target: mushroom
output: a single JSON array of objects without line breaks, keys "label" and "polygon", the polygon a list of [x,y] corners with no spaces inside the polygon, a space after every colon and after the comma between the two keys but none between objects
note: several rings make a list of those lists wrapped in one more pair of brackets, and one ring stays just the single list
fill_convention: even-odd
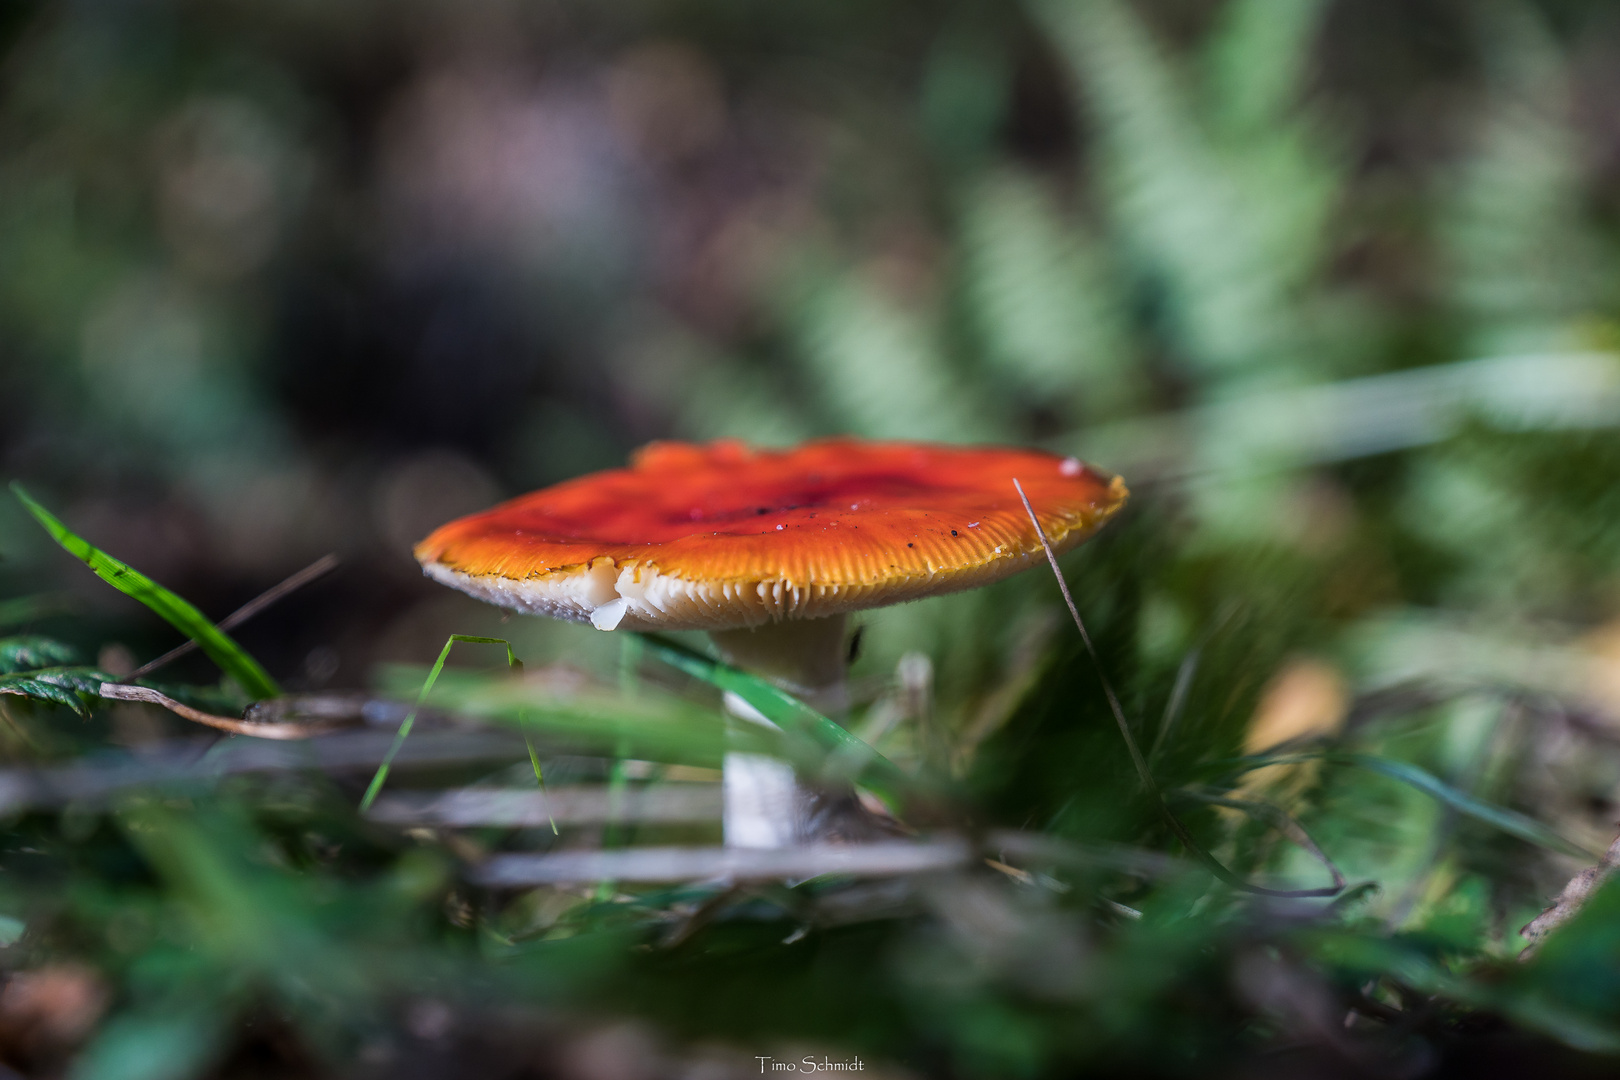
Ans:
[{"label": "mushroom", "polygon": [[[844,707],[845,621],[847,613],[989,584],[1028,568],[1044,554],[1012,480],[1019,479],[1055,551],[1079,544],[1120,508],[1128,494],[1123,483],[1070,458],[1024,449],[963,447],[832,438],[777,451],[726,439],[705,444],[655,442],[636,453],[628,467],[582,476],[441,526],[414,550],[429,577],[509,609],[590,623],[602,631],[706,630],[725,659],[779,684],[834,715]],[[724,771],[726,843],[741,846],[781,846],[804,833],[791,768],[773,759],[730,753]],[[740,700],[727,700],[733,713],[768,723]]]}]

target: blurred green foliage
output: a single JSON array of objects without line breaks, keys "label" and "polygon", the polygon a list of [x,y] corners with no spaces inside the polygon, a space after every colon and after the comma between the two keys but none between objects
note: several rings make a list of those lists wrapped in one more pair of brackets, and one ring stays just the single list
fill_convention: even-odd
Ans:
[{"label": "blurred green foliage", "polygon": [[[529,676],[450,666],[425,706],[500,730],[531,722],[550,784],[662,785],[715,765],[724,745],[710,667],[678,671],[589,628],[513,619],[420,581],[408,545],[446,518],[622,458],[647,438],[736,436],[782,444],[821,434],[1041,444],[1123,473],[1135,492],[1127,513],[1063,564],[1136,737],[1191,835],[1242,878],[1293,889],[1327,878],[1301,829],[1350,883],[1334,900],[1276,900],[1223,888],[1186,856],[1139,785],[1092,668],[1043,574],[865,616],[849,728],[897,765],[920,827],[1037,833],[1067,854],[994,853],[994,865],[926,879],[504,891],[469,885],[475,866],[506,853],[715,840],[709,825],[393,827],[354,811],[377,755],[237,760],[138,704],[86,711],[98,686],[175,639],[52,549],[15,507],[0,512],[0,809],[0,1060],[28,1074],[83,1077],[757,1074],[756,1054],[797,1062],[807,1048],[939,1076],[1603,1074],[1620,1051],[1614,887],[1600,887],[1522,963],[1523,928],[1611,841],[1620,789],[1620,397],[1611,75],[1620,26],[1604,3],[1252,0],[809,3],[204,5],[18,4],[0,20],[0,390],[8,404],[0,458],[87,540],[220,614],[330,549],[348,566],[237,633],[289,691],[344,689],[408,701],[449,633],[509,639]],[[533,787],[520,740],[490,757],[404,754],[388,790]],[[197,657],[164,692],[218,710],[231,690]],[[826,760],[826,739],[786,740],[805,768]]]}]

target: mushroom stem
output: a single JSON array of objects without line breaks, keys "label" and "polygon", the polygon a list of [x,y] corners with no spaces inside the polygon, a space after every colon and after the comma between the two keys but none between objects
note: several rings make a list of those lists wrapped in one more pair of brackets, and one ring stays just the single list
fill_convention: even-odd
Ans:
[{"label": "mushroom stem", "polygon": [[[813,707],[836,717],[848,707],[845,683],[845,616],[841,614],[823,618],[772,623],[758,628],[712,631],[710,637],[726,661],[782,685]],[[723,828],[726,846],[757,848],[786,847],[798,841],[807,798],[789,764],[763,754],[729,753],[725,755]],[[726,694],[726,709],[739,719],[776,726],[735,694]]]},{"label": "mushroom stem", "polygon": [[773,681],[824,713],[840,714],[848,707],[845,689],[846,652],[845,647],[846,616],[841,613],[829,617],[783,621],[752,628],[711,631],[709,636],[727,662]]}]

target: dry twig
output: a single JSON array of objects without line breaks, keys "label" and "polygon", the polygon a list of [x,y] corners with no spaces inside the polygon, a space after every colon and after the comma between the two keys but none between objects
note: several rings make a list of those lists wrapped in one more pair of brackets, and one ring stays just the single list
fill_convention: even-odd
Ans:
[{"label": "dry twig", "polygon": [[[337,567],[339,560],[335,554],[329,553],[247,603],[221,621],[217,627],[222,631],[227,631],[244,622],[297,589],[318,579]],[[172,650],[136,669],[121,681],[132,683],[145,677],[197,649],[199,645],[193,640],[187,640]]]},{"label": "dry twig", "polygon": [[204,712],[186,705],[150,688],[108,682],[101,685],[100,696],[106,699],[141,702],[158,705],[183,718],[223,731],[266,739],[285,740],[306,739],[331,732],[344,725],[332,722],[296,723],[256,723]]},{"label": "dry twig", "polygon": [[1519,931],[1530,942],[1519,955],[1520,960],[1529,960],[1553,931],[1576,916],[1586,901],[1614,872],[1620,864],[1620,837],[1616,837],[1597,865],[1583,869],[1568,882],[1554,903]]}]

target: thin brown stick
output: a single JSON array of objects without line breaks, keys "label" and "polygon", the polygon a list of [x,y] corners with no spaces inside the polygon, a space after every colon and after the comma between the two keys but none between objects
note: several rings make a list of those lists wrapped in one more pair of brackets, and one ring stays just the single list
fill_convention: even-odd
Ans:
[{"label": "thin brown stick", "polygon": [[1062,596],[1093,663],[1108,702],[1142,784],[1156,804],[1167,826],[1211,873],[1224,883],[1241,891],[1278,898],[1307,898],[1336,896],[1342,890],[1342,884],[1323,889],[1293,890],[1276,890],[1252,884],[1238,877],[1198,844],[1184,824],[1175,816],[1155,779],[1132,733],[1128,722],[1074,601],[1053,549],[1019,481],[1014,477],[1013,483],[1056,577]]},{"label": "thin brown stick", "polygon": [[208,713],[195,709],[150,688],[106,682],[102,684],[100,696],[106,699],[143,702],[158,705],[188,720],[230,733],[277,740],[291,740],[306,739],[332,731],[344,725],[329,723],[298,724],[290,723],[254,723]]},{"label": "thin brown stick", "polygon": [[[218,624],[219,629],[227,631],[244,622],[290,593],[318,579],[337,567],[340,561],[334,553],[328,553],[236,610]],[[197,649],[196,641],[188,640],[175,648],[138,668],[119,682],[129,683],[144,677]]]},{"label": "thin brown stick", "polygon": [[1616,838],[1598,864],[1581,870],[1567,883],[1554,903],[1523,927],[1519,933],[1529,942],[1517,957],[1522,961],[1528,961],[1534,956],[1547,936],[1577,915],[1591,895],[1612,876],[1620,860],[1620,838]]}]

